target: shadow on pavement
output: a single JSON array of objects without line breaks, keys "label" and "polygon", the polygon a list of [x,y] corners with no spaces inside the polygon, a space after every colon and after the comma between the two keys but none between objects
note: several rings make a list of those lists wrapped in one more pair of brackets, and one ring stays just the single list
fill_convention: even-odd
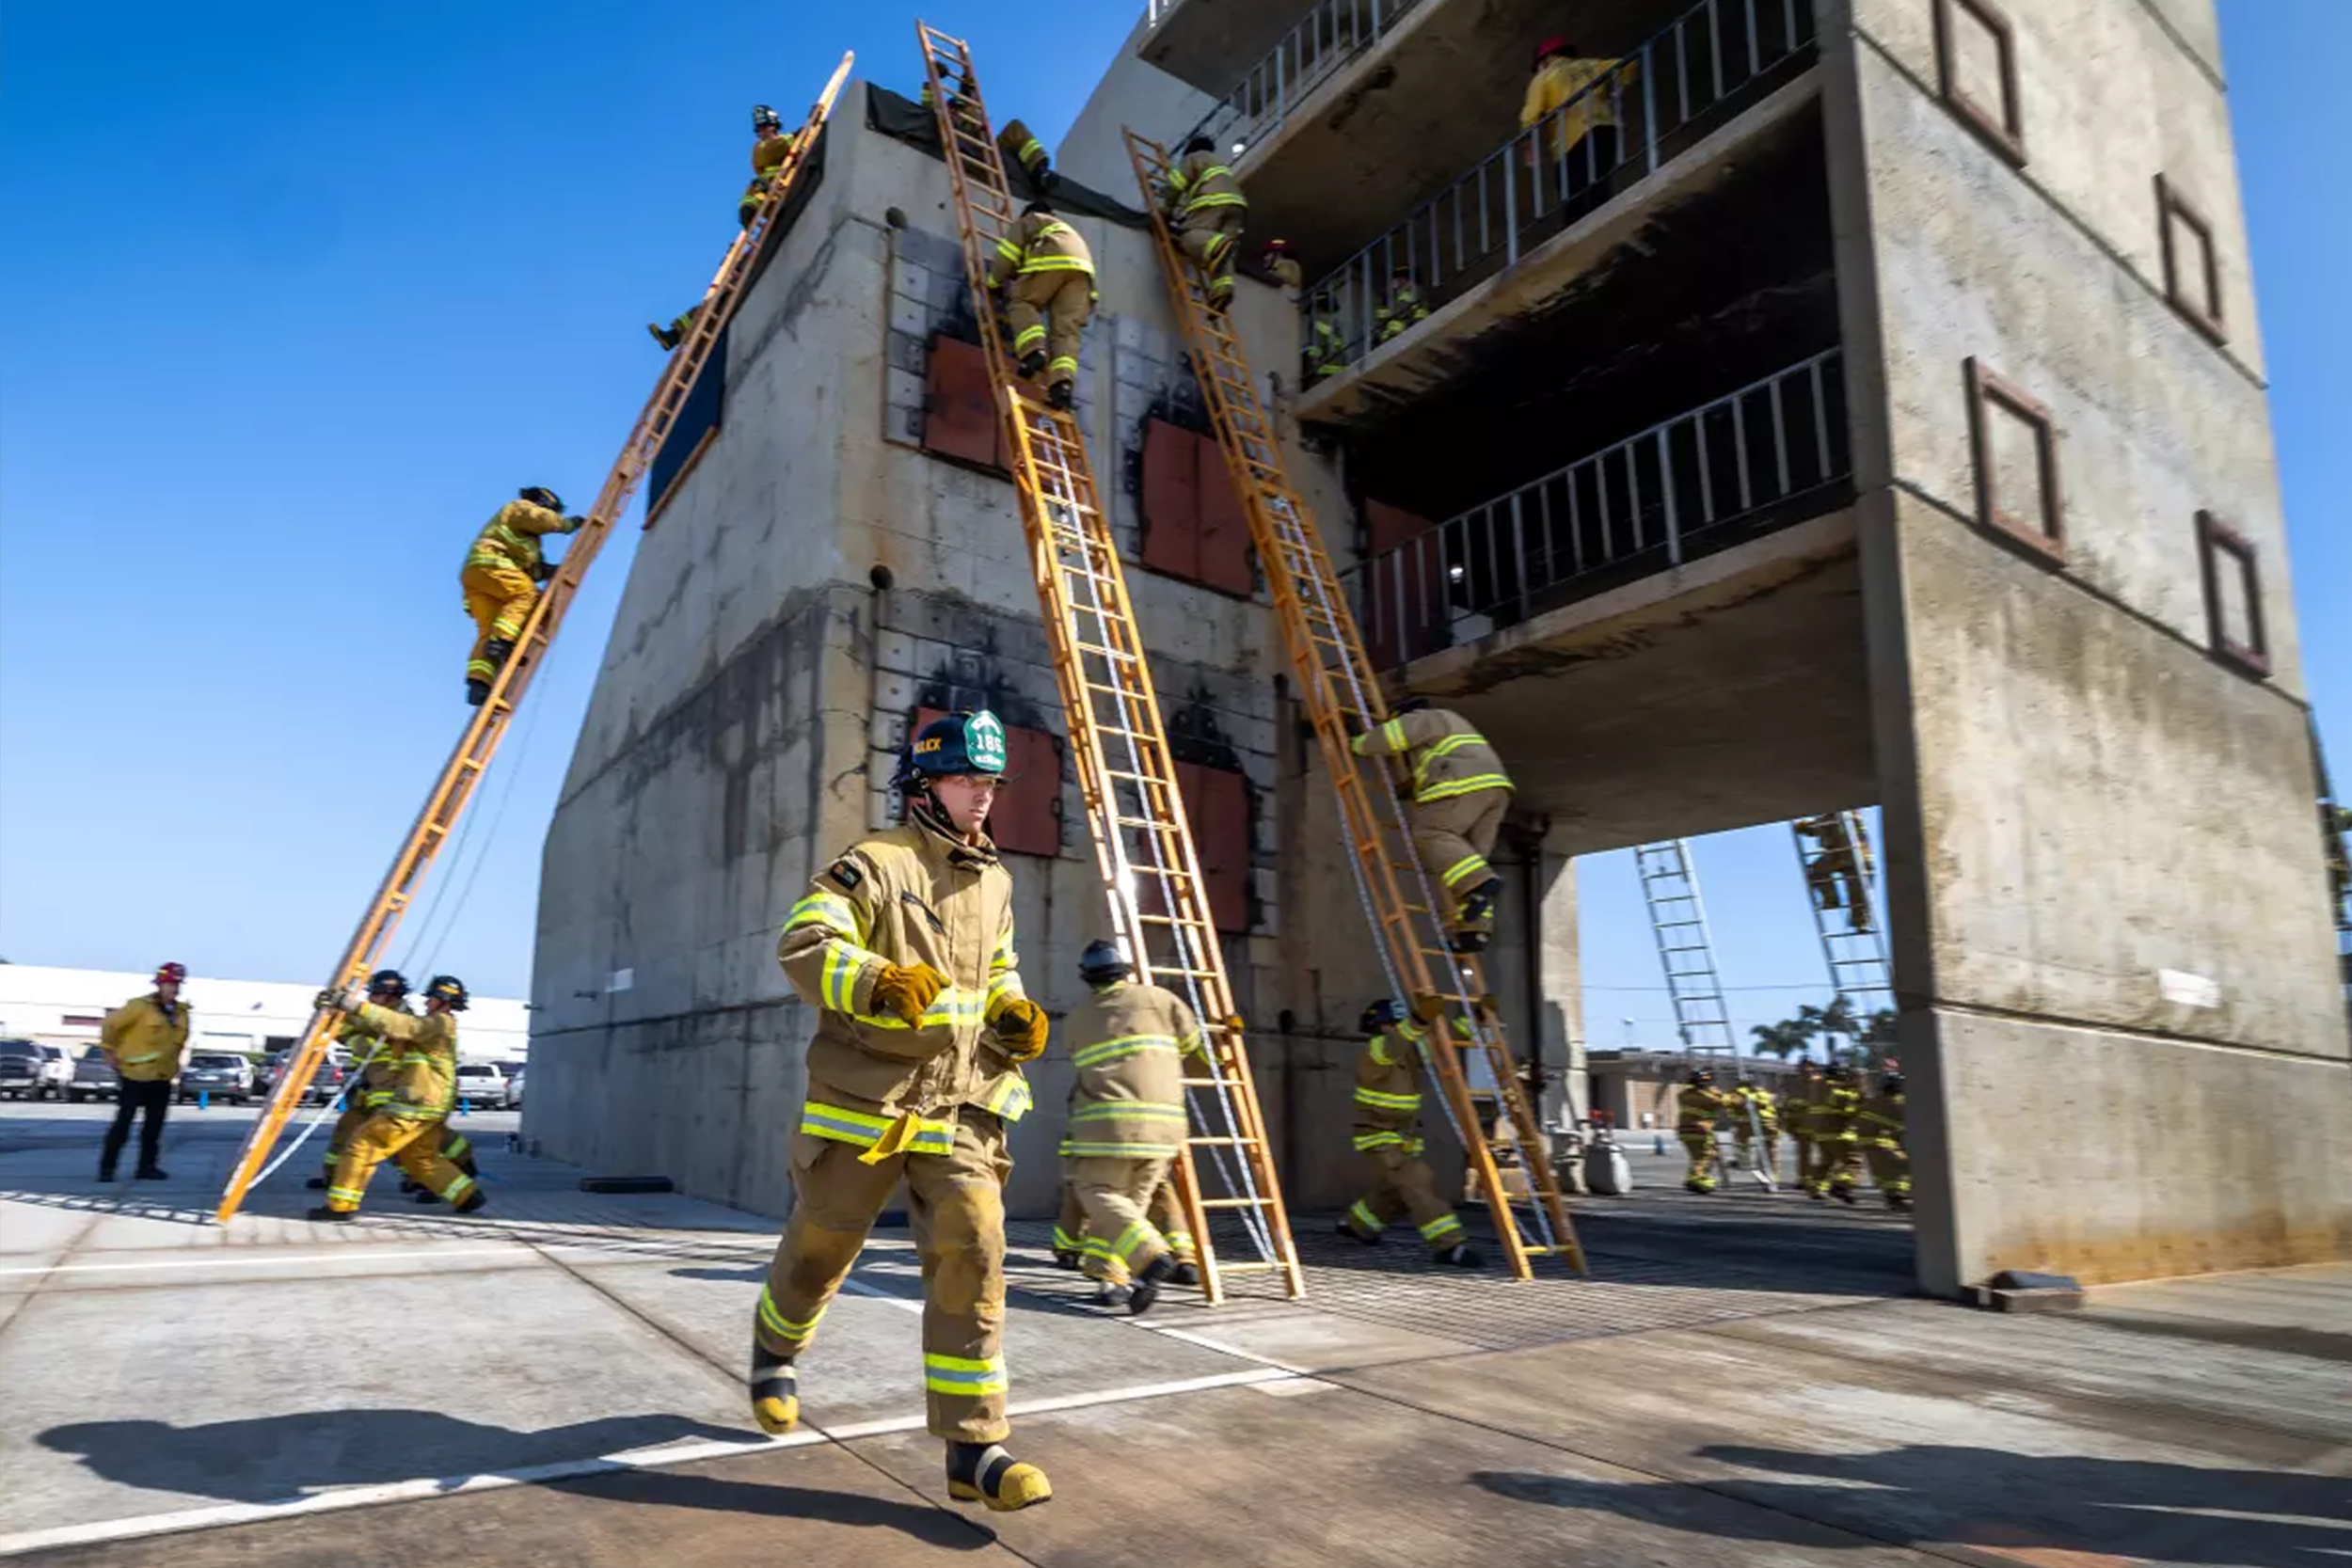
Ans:
[{"label": "shadow on pavement", "polygon": [[[125,1486],[244,1502],[278,1502],[317,1489],[386,1483],[433,1475],[499,1474],[543,1465],[571,1462],[688,1439],[760,1443],[754,1433],[673,1415],[616,1416],[535,1431],[519,1431],[425,1410],[367,1408],[247,1418],[179,1427],[161,1420],[121,1420],[65,1424],[38,1433],[41,1446],[75,1457],[96,1476]],[[168,1377],[168,1365],[158,1363],[157,1377]]]},{"label": "shadow on pavement", "polygon": [[609,1474],[547,1483],[547,1490],[615,1503],[693,1509],[748,1516],[815,1521],[854,1527],[893,1529],[923,1544],[952,1550],[981,1550],[995,1544],[995,1537],[977,1524],[932,1505],[767,1482],[736,1481],[701,1473],[649,1469]]},{"label": "shadow on pavement", "polygon": [[[2072,1455],[2037,1455],[1980,1448],[1917,1445],[1873,1453],[1824,1454],[1730,1446],[1702,1448],[1699,1459],[1819,1479],[1821,1484],[1736,1477],[1695,1482],[1612,1483],[1518,1472],[1477,1472],[1471,1480],[1489,1493],[1518,1500],[1598,1513],[1726,1538],[1788,1544],[1822,1545],[1822,1525],[1855,1533],[1846,1545],[1874,1549],[1881,1544],[1976,1546],[2005,1554],[2061,1550],[2117,1564],[2130,1558],[2246,1568],[2340,1568],[2352,1529],[2352,1479]],[[1694,1490],[1756,1505],[1733,1514],[1694,1506]]]}]

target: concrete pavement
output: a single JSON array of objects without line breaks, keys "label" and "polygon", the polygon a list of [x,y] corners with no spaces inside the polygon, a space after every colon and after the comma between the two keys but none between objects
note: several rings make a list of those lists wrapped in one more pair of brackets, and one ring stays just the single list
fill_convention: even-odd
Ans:
[{"label": "concrete pavement", "polygon": [[1054,1505],[1003,1519],[946,1502],[937,1443],[921,1431],[915,1262],[904,1232],[878,1232],[804,1368],[809,1429],[778,1444],[748,1428],[739,1379],[752,1295],[773,1234],[769,1221],[678,1197],[582,1196],[570,1168],[506,1154],[484,1117],[493,1210],[479,1217],[415,1208],[381,1176],[360,1226],[310,1227],[299,1158],[226,1230],[204,1220],[246,1118],[176,1117],[164,1183],[101,1196],[87,1171],[96,1127],[47,1108],[13,1107],[0,1128],[0,1551],[63,1564],[696,1563],[855,1554],[879,1562],[1537,1564],[1966,1563],[2088,1568],[2130,1560],[2322,1568],[2352,1557],[2352,1269],[2330,1266],[2105,1291],[2080,1319],[2017,1319],[1909,1298],[1899,1223],[1750,1192],[1709,1202],[1662,1191],[1580,1208],[1594,1279],[1434,1275],[1405,1244],[1359,1250],[1299,1220],[1311,1299],[1245,1295],[1214,1311],[1179,1300],[1143,1321],[1096,1315],[1044,1255],[1042,1226],[1018,1225],[1008,1338],[1020,1445],[1055,1477]]}]

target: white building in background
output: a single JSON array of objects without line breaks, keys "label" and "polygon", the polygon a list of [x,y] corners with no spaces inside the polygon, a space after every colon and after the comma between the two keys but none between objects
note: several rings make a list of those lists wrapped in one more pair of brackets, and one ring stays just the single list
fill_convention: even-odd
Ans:
[{"label": "white building in background", "polygon": [[[0,1036],[65,1045],[75,1052],[97,1040],[105,1012],[152,989],[151,972],[121,972],[0,963]],[[182,991],[195,1022],[189,1048],[257,1054],[294,1046],[310,1019],[316,985],[217,978],[193,974]],[[474,997],[459,1022],[460,1053],[466,1060],[519,1061],[526,1058],[529,1032],[526,1004],[521,999]]]}]

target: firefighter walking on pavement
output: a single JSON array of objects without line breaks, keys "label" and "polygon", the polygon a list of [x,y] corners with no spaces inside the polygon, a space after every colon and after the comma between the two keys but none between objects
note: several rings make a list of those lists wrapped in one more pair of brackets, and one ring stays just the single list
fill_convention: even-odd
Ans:
[{"label": "firefighter walking on pavement", "polygon": [[162,1132],[191,1030],[190,1012],[180,994],[187,974],[184,964],[170,962],[161,965],[153,976],[153,990],[108,1012],[103,1022],[99,1046],[112,1061],[119,1080],[115,1115],[102,1144],[98,1180],[115,1181],[119,1161],[135,1117],[141,1117],[135,1180],[167,1180],[159,1164]]},{"label": "firefighter walking on pavement", "polygon": [[1850,1205],[1856,1201],[1855,1189],[1861,1175],[1861,1118],[1863,1097],[1851,1067],[1834,1063],[1825,1070],[1820,1097],[1810,1118],[1816,1146],[1817,1187],[1808,1188],[1809,1196],[1834,1197]]},{"label": "firefighter walking on pavement", "polygon": [[924,1281],[923,1362],[930,1431],[946,1441],[950,1497],[1007,1512],[1046,1500],[1052,1492],[1043,1471],[1007,1453],[1003,1187],[1011,1168],[1007,1131],[1032,1101],[1021,1065],[1041,1054],[1048,1036],[1045,1013],[1026,996],[1017,969],[1011,880],[983,828],[1006,769],[1003,724],[987,711],[948,714],[923,726],[893,783],[908,800],[905,824],[860,841],[818,874],[786,920],[778,958],[793,990],[819,1014],[806,1055],[806,1096],[791,1157],[796,1200],[756,1303],[751,1377],[753,1414],[768,1433],[789,1433],[799,1421],[798,1365],[884,1203],[903,1180]]},{"label": "firefighter walking on pavement", "polygon": [[455,1016],[469,1007],[469,992],[457,976],[435,975],[426,987],[423,1016],[376,1004],[362,988],[319,993],[318,1006],[355,1016],[361,1027],[399,1053],[389,1098],[370,1112],[351,1139],[327,1184],[326,1204],[308,1212],[313,1221],[348,1222],[355,1218],[373,1172],[387,1159],[394,1160],[408,1176],[464,1213],[481,1210],[487,1198],[477,1180],[440,1153],[446,1122],[456,1100],[457,1033]]},{"label": "firefighter walking on pavement", "polygon": [[1720,1149],[1717,1135],[1718,1123],[1727,1111],[1727,1097],[1716,1088],[1713,1071],[1704,1068],[1691,1069],[1678,1094],[1677,1133],[1691,1162],[1683,1185],[1686,1190],[1702,1195],[1716,1192]]},{"label": "firefighter walking on pavement", "polygon": [[1029,203],[1012,230],[998,241],[986,276],[989,289],[1003,298],[1013,352],[1021,376],[1034,380],[1042,372],[1047,386],[1047,402],[1057,410],[1073,406],[1081,341],[1094,305],[1094,264],[1086,241],[1041,198]]},{"label": "firefighter walking on pavement", "polygon": [[1066,1022],[1075,1079],[1062,1152],[1071,1188],[1083,1211],[1082,1269],[1103,1286],[1095,1302],[1140,1315],[1155,1303],[1160,1288],[1173,1278],[1181,1260],[1148,1212],[1184,1145],[1189,1127],[1183,1083],[1187,1059],[1207,1057],[1200,1022],[1187,1003],[1162,987],[1132,980],[1132,964],[1114,942],[1097,939],[1081,954],[1080,974],[1090,992]]},{"label": "firefighter walking on pavement", "polygon": [[1402,704],[1395,717],[1353,739],[1353,750],[1361,756],[1398,755],[1409,769],[1409,831],[1422,863],[1453,907],[1448,925],[1450,944],[1456,953],[1483,952],[1492,937],[1494,909],[1503,885],[1488,861],[1512,799],[1513,785],[1495,752],[1470,724],[1458,715],[1417,699]]},{"label": "firefighter walking on pavement", "polygon": [[571,534],[584,525],[585,518],[564,515],[562,499],[545,486],[530,486],[500,509],[471,545],[460,576],[465,606],[479,632],[465,671],[468,705],[482,706],[501,667],[510,659],[543,584],[553,577],[556,568],[546,561],[542,541],[548,534]]},{"label": "firefighter walking on pavement", "polygon": [[1484,1259],[1468,1243],[1453,1206],[1438,1194],[1435,1176],[1422,1157],[1425,1143],[1419,1129],[1422,1085],[1419,1055],[1425,1030],[1399,1002],[1385,998],[1369,1006],[1359,1020],[1367,1039],[1356,1064],[1352,1123],[1353,1145],[1371,1170],[1369,1189],[1339,1220],[1338,1233],[1367,1244],[1376,1244],[1389,1223],[1403,1217],[1415,1225],[1434,1261],[1461,1268],[1481,1268]]},{"label": "firefighter walking on pavement", "polygon": [[1166,211],[1177,229],[1176,243],[1204,277],[1209,308],[1221,311],[1229,309],[1234,293],[1234,261],[1247,224],[1248,201],[1230,166],[1217,152],[1211,138],[1197,135],[1187,140],[1167,176]]},{"label": "firefighter walking on pavement", "polygon": [[1906,1117],[1903,1075],[1890,1066],[1883,1076],[1880,1091],[1864,1101],[1856,1117],[1858,1139],[1872,1180],[1889,1209],[1900,1211],[1910,1208],[1910,1167],[1904,1141]]},{"label": "firefighter walking on pavement", "polygon": [[1797,1184],[1809,1196],[1818,1197],[1826,1196],[1825,1174],[1820,1170],[1812,1122],[1824,1089],[1820,1066],[1808,1057],[1799,1061],[1794,1076],[1783,1082],[1780,1122],[1792,1140]]},{"label": "firefighter walking on pavement", "polygon": [[[1164,1179],[1153,1193],[1145,1216],[1159,1232],[1177,1263],[1167,1283],[1188,1287],[1200,1284],[1197,1247],[1171,1179]],[[1086,1212],[1073,1182],[1065,1177],[1061,1189],[1061,1200],[1051,1241],[1056,1266],[1072,1271],[1081,1270],[1089,1252],[1098,1249],[1107,1254],[1107,1246],[1091,1242],[1086,1235]]]}]

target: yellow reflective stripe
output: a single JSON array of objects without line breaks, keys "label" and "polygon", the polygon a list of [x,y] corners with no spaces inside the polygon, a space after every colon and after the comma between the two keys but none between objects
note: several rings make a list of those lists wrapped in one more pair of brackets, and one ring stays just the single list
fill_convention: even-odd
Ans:
[{"label": "yellow reflective stripe", "polygon": [[1059,1252],[1080,1252],[1082,1244],[1079,1238],[1074,1237],[1057,1223],[1052,1229],[1052,1248]]},{"label": "yellow reflective stripe", "polygon": [[167,1053],[159,1051],[137,1055],[125,1056],[120,1059],[127,1065],[137,1065],[158,1059]]},{"label": "yellow reflective stripe", "polygon": [[867,922],[854,905],[840,895],[819,889],[805,895],[793,906],[784,928],[787,931],[813,926],[822,926],[851,938],[862,945],[868,938]]},{"label": "yellow reflective stripe", "polygon": [[1402,1146],[1405,1142],[1404,1136],[1393,1130],[1372,1132],[1359,1132],[1353,1135],[1353,1147],[1359,1151],[1366,1151],[1380,1147]]},{"label": "yellow reflective stripe", "polygon": [[1129,1119],[1184,1121],[1188,1116],[1184,1104],[1120,1100],[1091,1102],[1073,1109],[1069,1118],[1072,1123],[1090,1121]]},{"label": "yellow reflective stripe", "polygon": [[1385,1228],[1385,1224],[1361,1199],[1350,1206],[1349,1216],[1359,1221],[1362,1226],[1375,1233]]},{"label": "yellow reflective stripe", "polygon": [[1057,254],[1041,254],[1026,258],[1022,263],[1021,272],[1025,273],[1055,271],[1074,271],[1091,275],[1094,270],[1089,260]]},{"label": "yellow reflective stripe", "polygon": [[999,255],[1009,261],[1018,261],[1023,254],[1021,246],[1009,238],[1000,238],[996,243],[996,249]]},{"label": "yellow reflective stripe", "polygon": [[975,1396],[1005,1392],[1008,1386],[1005,1365],[1002,1357],[973,1359],[925,1354],[926,1389],[941,1393]]},{"label": "yellow reflective stripe", "polygon": [[1146,1221],[1137,1221],[1130,1224],[1113,1246],[1113,1251],[1121,1262],[1132,1263],[1134,1254],[1148,1243],[1165,1248],[1165,1244],[1158,1231]]},{"label": "yellow reflective stripe", "polygon": [[1506,775],[1497,773],[1473,776],[1460,780],[1429,785],[1417,790],[1416,802],[1425,802],[1457,796],[1489,788],[1512,789],[1513,785]]},{"label": "yellow reflective stripe", "polygon": [[1463,1227],[1457,1216],[1448,1213],[1420,1226],[1419,1230],[1424,1240],[1435,1242],[1442,1238],[1459,1233]]},{"label": "yellow reflective stripe", "polygon": [[1073,1066],[1084,1068],[1099,1065],[1104,1062],[1147,1052],[1178,1053],[1177,1041],[1172,1036],[1153,1034],[1118,1037],[1078,1049],[1071,1054]]},{"label": "yellow reflective stripe", "polygon": [[1473,876],[1488,869],[1488,862],[1482,856],[1474,853],[1455,863],[1441,874],[1441,880],[1450,888]]},{"label": "yellow reflective stripe", "polygon": [[1057,1150],[1062,1157],[1103,1158],[1149,1158],[1173,1155],[1182,1145],[1174,1142],[1098,1142],[1065,1139]]},{"label": "yellow reflective stripe", "polygon": [[800,1131],[808,1134],[869,1147],[892,1125],[891,1119],[845,1108],[816,1102],[806,1102],[804,1106]]},{"label": "yellow reflective stripe", "polygon": [[764,1283],[758,1300],[757,1312],[761,1323],[779,1338],[805,1342],[824,1315],[829,1304],[819,1304],[810,1319],[797,1322],[784,1317],[772,1299],[768,1287]]},{"label": "yellow reflective stripe", "polygon": [[1046,335],[1046,329],[1041,325],[1025,329],[1015,336],[1014,346],[1017,352],[1024,351],[1034,344],[1042,342]]},{"label": "yellow reflective stripe", "polygon": [[1025,1000],[1025,989],[1017,973],[1009,970],[993,977],[985,994],[985,1010],[992,1018],[1004,1004],[1014,999]]},{"label": "yellow reflective stripe", "polygon": [[361,1189],[335,1186],[331,1186],[326,1190],[330,1202],[338,1200],[355,1206],[361,1200],[363,1194]]},{"label": "yellow reflective stripe", "polygon": [[1196,1029],[1186,1034],[1179,1042],[1180,1053],[1186,1055],[1200,1055],[1204,1057],[1208,1054],[1206,1040],[1200,1032]]},{"label": "yellow reflective stripe", "polygon": [[1016,1074],[998,1085],[990,1095],[985,1108],[1008,1122],[1018,1122],[1033,1106],[1032,1093],[1025,1078]]},{"label": "yellow reflective stripe", "polygon": [[1209,193],[1192,198],[1186,202],[1184,210],[1186,214],[1217,207],[1231,206],[1247,208],[1248,202],[1246,196],[1238,193]]},{"label": "yellow reflective stripe", "polygon": [[1393,1094],[1359,1086],[1354,1090],[1354,1102],[1375,1108],[1407,1112],[1417,1110],[1422,1101],[1420,1094]]}]

